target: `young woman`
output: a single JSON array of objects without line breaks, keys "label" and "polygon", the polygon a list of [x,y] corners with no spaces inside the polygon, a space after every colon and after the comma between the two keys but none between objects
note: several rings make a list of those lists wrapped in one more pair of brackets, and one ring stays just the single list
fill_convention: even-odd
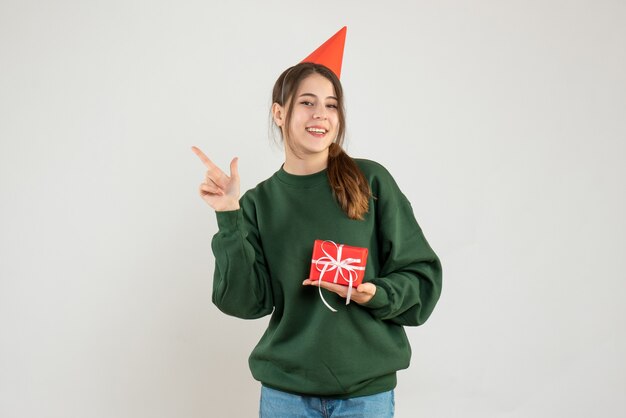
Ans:
[{"label": "young woman", "polygon": [[[249,365],[253,376],[262,383],[260,417],[392,417],[394,409],[393,389],[396,385],[396,372],[409,366],[411,350],[403,326],[416,326],[424,323],[433,310],[441,292],[441,263],[424,237],[416,221],[410,204],[386,169],[374,161],[350,158],[342,149],[345,127],[342,86],[334,72],[322,65],[307,62],[288,68],[276,81],[273,91],[272,118],[284,138],[285,162],[276,173],[240,197],[237,158],[232,160],[228,176],[197,148],[192,148],[208,169],[199,194],[216,212],[218,230],[212,241],[215,263],[213,302],[222,312],[242,318],[257,318],[271,314],[269,326],[250,356]],[[351,292],[349,304],[345,304],[348,286],[309,279],[313,245],[316,239],[369,249],[363,282]],[[320,298],[319,291],[336,312],[331,311]]]}]

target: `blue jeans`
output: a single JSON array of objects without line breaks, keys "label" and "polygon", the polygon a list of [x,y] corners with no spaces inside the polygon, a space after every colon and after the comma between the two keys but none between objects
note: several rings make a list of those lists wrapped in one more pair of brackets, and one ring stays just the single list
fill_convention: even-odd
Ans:
[{"label": "blue jeans", "polygon": [[260,418],[388,418],[392,418],[394,414],[395,403],[393,390],[373,395],[344,399],[333,399],[316,397],[300,396],[262,386],[260,405]]}]

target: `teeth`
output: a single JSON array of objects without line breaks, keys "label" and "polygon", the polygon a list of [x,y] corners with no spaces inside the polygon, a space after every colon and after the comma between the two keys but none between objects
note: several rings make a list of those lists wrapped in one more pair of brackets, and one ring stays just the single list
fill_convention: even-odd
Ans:
[{"label": "teeth", "polygon": [[320,133],[324,133],[327,131],[323,129],[313,128],[307,128],[306,130],[310,132]]}]

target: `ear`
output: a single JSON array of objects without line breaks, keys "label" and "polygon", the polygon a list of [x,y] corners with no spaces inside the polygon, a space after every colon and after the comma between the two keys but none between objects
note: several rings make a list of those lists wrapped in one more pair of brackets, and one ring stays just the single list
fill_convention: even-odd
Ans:
[{"label": "ear", "polygon": [[273,103],[271,108],[273,119],[277,126],[282,128],[285,122],[286,112],[285,108],[279,104],[277,103]]}]

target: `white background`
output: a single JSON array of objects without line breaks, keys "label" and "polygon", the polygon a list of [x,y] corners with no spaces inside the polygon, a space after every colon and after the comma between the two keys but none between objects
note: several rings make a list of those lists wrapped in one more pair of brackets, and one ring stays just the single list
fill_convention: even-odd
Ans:
[{"label": "white background", "polygon": [[247,370],[247,358],[268,320],[245,321],[223,315],[210,302],[213,266],[210,239],[216,231],[215,214],[196,194],[205,169],[189,148],[196,144],[225,169],[233,156],[239,156],[243,191],[277,171],[284,154],[268,137],[270,90],[276,78],[346,24],[348,29],[342,76],[347,102],[349,154],[382,162],[392,173],[412,203],[419,223],[445,266],[443,295],[431,319],[422,327],[407,329],[413,348],[412,366],[399,374],[396,417],[623,417],[626,413],[626,310],[624,306],[626,252],[626,5],[623,1],[295,1],[0,1],[0,417],[98,417],[256,417],[260,387]]}]

